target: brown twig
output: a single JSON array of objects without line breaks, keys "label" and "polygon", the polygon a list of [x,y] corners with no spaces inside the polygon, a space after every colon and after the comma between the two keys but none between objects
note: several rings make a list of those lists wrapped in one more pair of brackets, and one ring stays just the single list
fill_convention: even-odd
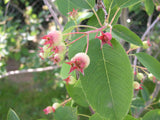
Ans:
[{"label": "brown twig", "polygon": [[10,5],[17,9],[20,13],[24,15],[25,14],[24,10],[23,10],[17,6],[17,5],[12,2],[10,2]]},{"label": "brown twig", "polygon": [[107,16],[107,12],[106,9],[102,0],[97,0],[97,9],[103,8],[101,9],[103,9],[105,16],[105,20]]},{"label": "brown twig", "polygon": [[0,75],[0,79],[13,75],[16,75],[26,73],[40,72],[56,69],[60,67],[58,66],[48,66],[50,67],[38,68],[34,69],[20,70],[10,71],[2,75]]},{"label": "brown twig", "polygon": [[[147,29],[141,38],[141,39],[143,42],[146,36],[147,36],[150,31],[160,19],[159,15],[154,21]],[[137,65],[137,57],[136,56],[133,63],[134,65],[135,66]],[[136,53],[140,52],[141,48],[138,48],[136,52]],[[134,73],[136,71],[136,67],[135,67],[134,68]]]},{"label": "brown twig", "polygon": [[46,4],[52,16],[57,24],[60,28],[61,31],[63,31],[63,27],[59,22],[56,14],[53,10],[51,5],[49,4],[48,0],[43,0],[45,4],[45,6]]},{"label": "brown twig", "polygon": [[66,100],[59,105],[63,106],[68,102],[72,100],[72,98],[70,98]]}]

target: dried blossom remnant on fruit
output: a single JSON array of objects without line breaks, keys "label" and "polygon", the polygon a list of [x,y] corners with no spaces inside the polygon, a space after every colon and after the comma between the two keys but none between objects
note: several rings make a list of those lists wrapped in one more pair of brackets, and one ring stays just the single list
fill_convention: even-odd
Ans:
[{"label": "dried blossom remnant on fruit", "polygon": [[58,54],[66,52],[66,45],[62,42],[58,45],[53,47],[52,51],[56,52],[54,53],[60,53]]},{"label": "dried blossom remnant on fruit", "polygon": [[73,7],[73,11],[68,13],[68,15],[74,19],[76,19],[78,16],[78,8],[76,11]]},{"label": "dried blossom remnant on fruit", "polygon": [[140,84],[136,81],[134,81],[133,85],[135,90],[144,89],[140,86],[142,86],[142,84]]},{"label": "dried blossom remnant on fruit", "polygon": [[45,41],[44,45],[49,45],[49,47],[55,46],[59,44],[62,40],[62,33],[58,31],[53,31],[51,32],[47,35],[46,35],[41,38],[46,40]]},{"label": "dried blossom remnant on fruit", "polygon": [[107,32],[105,33],[101,31],[102,36],[101,34],[101,36],[97,36],[95,37],[101,40],[101,49],[105,43],[106,44],[107,44],[111,46],[112,48],[112,44],[111,41],[112,37],[111,33]]},{"label": "dried blossom remnant on fruit", "polygon": [[70,72],[68,73],[70,73],[75,70],[80,71],[84,76],[84,69],[87,68],[90,63],[90,59],[88,55],[85,53],[79,53],[77,54],[72,58],[70,62],[67,62],[67,64],[71,65]]},{"label": "dried blossom remnant on fruit", "polygon": [[50,58],[54,63],[54,64],[58,64],[62,61],[64,57],[60,54],[55,54],[54,56]]},{"label": "dried blossom remnant on fruit", "polygon": [[65,79],[64,80],[68,86],[69,83],[71,85],[75,84],[76,80],[73,76],[70,75]]}]

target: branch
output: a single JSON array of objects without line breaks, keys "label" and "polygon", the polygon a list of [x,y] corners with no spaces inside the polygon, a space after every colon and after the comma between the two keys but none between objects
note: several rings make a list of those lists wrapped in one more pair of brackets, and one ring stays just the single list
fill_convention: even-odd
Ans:
[{"label": "branch", "polygon": [[97,9],[103,8],[101,9],[103,9],[105,16],[105,20],[107,16],[107,12],[106,9],[102,0],[97,0]]},{"label": "branch", "polygon": [[25,14],[24,10],[23,10],[17,6],[17,5],[12,2],[10,2],[10,5],[17,9],[20,13],[24,15]]},{"label": "branch", "polygon": [[[141,38],[141,39],[143,42],[145,38],[149,33],[150,31],[160,19],[160,17],[158,15],[157,17],[154,21],[147,29]],[[134,65],[135,66],[137,65],[137,57],[136,56],[133,63]],[[141,48],[138,48],[136,52],[136,53],[140,52]],[[135,67],[134,68],[134,73],[136,71],[136,67]]]},{"label": "branch", "polygon": [[160,90],[160,82],[157,82],[157,83],[153,92],[151,96],[151,99],[147,101],[145,105],[146,107],[145,107],[141,109],[140,110],[137,114],[138,115],[135,115],[136,118],[140,117],[140,116],[146,108],[149,107],[154,100],[157,96]]},{"label": "branch", "polygon": [[49,0],[43,0],[45,4],[45,6],[46,4],[51,14],[55,21],[58,25],[59,26],[61,31],[63,31],[63,27],[59,22],[55,12],[53,10],[51,6],[48,1]]},{"label": "branch", "polygon": [[5,75],[0,75],[0,79],[13,75],[21,74],[26,73],[39,72],[41,72],[55,69],[59,68],[59,66],[48,66],[50,67],[38,68],[34,69],[20,70],[10,71],[4,74]]}]

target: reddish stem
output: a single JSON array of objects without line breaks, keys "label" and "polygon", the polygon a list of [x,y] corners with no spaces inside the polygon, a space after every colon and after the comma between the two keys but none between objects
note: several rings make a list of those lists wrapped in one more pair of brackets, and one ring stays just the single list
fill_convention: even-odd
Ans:
[{"label": "reddish stem", "polygon": [[67,45],[68,46],[72,44],[85,36],[87,35],[85,34],[81,36]]},{"label": "reddish stem", "polygon": [[73,32],[71,33],[66,33],[62,35],[64,35],[77,34],[85,34],[87,32]]},{"label": "reddish stem", "polygon": [[[100,28],[98,28],[98,29],[85,32],[75,32],[63,34],[63,35],[76,34],[85,34],[83,35],[70,43],[66,46],[68,46],[79,40],[81,38],[82,38],[87,35],[87,39],[90,37],[88,37],[90,33],[97,33],[95,32],[99,33],[97,32],[101,31],[107,27],[108,26],[104,26]],[[88,47],[87,50],[85,51],[88,51]],[[88,42],[87,43],[89,46]]]}]

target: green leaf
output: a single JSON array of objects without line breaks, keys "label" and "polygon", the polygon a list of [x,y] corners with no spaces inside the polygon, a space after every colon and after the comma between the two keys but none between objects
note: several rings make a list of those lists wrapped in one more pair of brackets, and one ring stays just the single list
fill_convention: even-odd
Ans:
[{"label": "green leaf", "polygon": [[62,67],[60,73],[62,79],[64,79],[68,77],[69,76],[68,72],[69,74],[70,66],[68,64],[64,63],[63,62]]},{"label": "green leaf", "polygon": [[145,101],[141,98],[134,98],[132,102],[132,105],[131,110],[132,114],[135,114],[140,111],[142,107],[145,107]]},{"label": "green leaf", "polygon": [[127,28],[119,24],[115,25],[113,25],[112,31],[115,35],[124,40],[128,42],[136,45],[141,46],[143,45],[141,39],[133,32]]},{"label": "green leaf", "polygon": [[143,120],[159,120],[160,118],[160,109],[155,109],[157,110],[148,111],[150,112],[146,113],[142,119]]},{"label": "green leaf", "polygon": [[115,1],[118,6],[122,8],[127,7],[131,5],[133,5],[141,1],[142,0],[115,0]]},{"label": "green leaf", "polygon": [[[75,24],[73,20],[72,20],[68,22],[67,23],[64,28],[63,33],[63,34],[72,32],[74,29],[75,28],[76,28]],[[65,40],[68,36],[69,35],[65,35],[64,37],[63,35],[63,40]]]},{"label": "green leaf", "polygon": [[92,12],[82,12],[84,13],[80,13],[78,19],[77,20],[77,24],[81,24],[79,23],[86,19],[91,17],[93,14]]},{"label": "green leaf", "polygon": [[[116,4],[111,10],[109,20],[110,23],[111,21],[114,16],[116,12],[119,8]],[[117,23],[118,20],[120,16],[122,9],[120,9],[114,19],[112,23],[112,25]]]},{"label": "green leaf", "polygon": [[101,117],[99,114],[96,113],[90,117],[89,120],[106,120],[106,119]]},{"label": "green leaf", "polygon": [[122,120],[140,120],[138,119],[137,119],[130,115],[128,115]]},{"label": "green leaf", "polygon": [[139,61],[146,67],[148,71],[152,73],[159,81],[160,79],[160,65],[159,61],[158,61],[153,57],[145,53],[139,52],[141,53],[137,53],[136,55]]},{"label": "green leaf", "polygon": [[137,99],[133,99],[132,104],[133,107],[144,107],[145,105],[145,101],[144,100],[140,98],[135,98]]},{"label": "green leaf", "polygon": [[76,9],[80,8],[76,5],[75,6],[75,2],[74,4],[71,0],[56,0],[57,5],[59,9],[58,9],[63,15],[68,16],[67,12],[68,13],[74,10],[73,9],[73,8]]},{"label": "green leaf", "polygon": [[[104,4],[106,8],[108,14],[111,14],[107,16],[109,16],[109,23],[110,23],[115,14],[117,10],[118,9],[120,8],[116,5],[114,0],[104,0]],[[117,22],[122,10],[120,9],[116,16],[115,17],[112,23],[112,25],[117,23]],[[110,12],[109,10],[110,8]]]},{"label": "green leaf", "polygon": [[[73,85],[66,85],[67,91],[70,96],[70,98],[71,96],[73,100],[78,104],[84,107],[88,107],[88,103],[84,94],[83,89],[82,91],[81,81],[79,80]],[[60,74],[63,80],[64,79],[66,78],[70,75],[68,73],[70,69],[70,66],[68,64],[64,63],[62,66],[62,68]],[[71,74],[73,74],[73,77],[74,75],[73,71]]]},{"label": "green leaf", "polygon": [[76,85],[68,85],[66,86],[68,94],[71,96],[76,103],[84,107],[88,107],[88,103],[84,94],[83,89],[82,91],[81,81],[79,80],[74,84]]},{"label": "green leaf", "polygon": [[77,112],[76,108],[69,107],[67,106],[63,106],[65,107],[60,107],[57,109],[56,110],[54,113],[54,116],[55,120],[77,120]]},{"label": "green leaf", "polygon": [[84,70],[85,75],[80,74],[80,76],[82,87],[88,100],[88,102],[95,111],[101,115],[101,116],[111,120],[121,120],[127,113],[130,106],[133,94],[133,75],[131,65],[128,56],[127,56],[125,51],[121,45],[120,46],[119,42],[114,39],[111,40],[113,47],[109,46],[110,45],[105,44],[101,50],[100,45],[100,41],[97,39],[95,39],[90,41],[90,45],[89,49],[88,54],[90,58],[90,63],[89,67]]},{"label": "green leaf", "polygon": [[116,5],[115,0],[104,0],[104,4],[108,13],[110,12],[108,12],[109,8],[111,9]]},{"label": "green leaf", "polygon": [[149,16],[153,14],[152,13],[154,12],[154,5],[153,0],[145,0],[145,7],[146,11]]},{"label": "green leaf", "polygon": [[142,96],[145,101],[148,101],[150,96],[149,92],[147,88],[148,87],[142,86],[143,89],[141,91]]},{"label": "green leaf", "polygon": [[132,5],[139,4],[137,3],[141,2],[141,0],[128,0],[128,1],[119,7],[124,8],[128,7]]},{"label": "green leaf", "polygon": [[7,120],[20,120],[18,116],[14,110],[10,108],[7,115]]},{"label": "green leaf", "polygon": [[[88,25],[96,27],[101,27],[98,22],[97,17],[96,19],[95,13],[88,21],[87,25]],[[102,9],[99,9],[97,12],[97,14],[102,24],[103,24],[105,19],[104,20],[105,16],[104,18],[104,13]]]},{"label": "green leaf", "polygon": [[95,0],[69,0],[80,8],[86,8],[87,9],[94,8],[95,4]]}]

